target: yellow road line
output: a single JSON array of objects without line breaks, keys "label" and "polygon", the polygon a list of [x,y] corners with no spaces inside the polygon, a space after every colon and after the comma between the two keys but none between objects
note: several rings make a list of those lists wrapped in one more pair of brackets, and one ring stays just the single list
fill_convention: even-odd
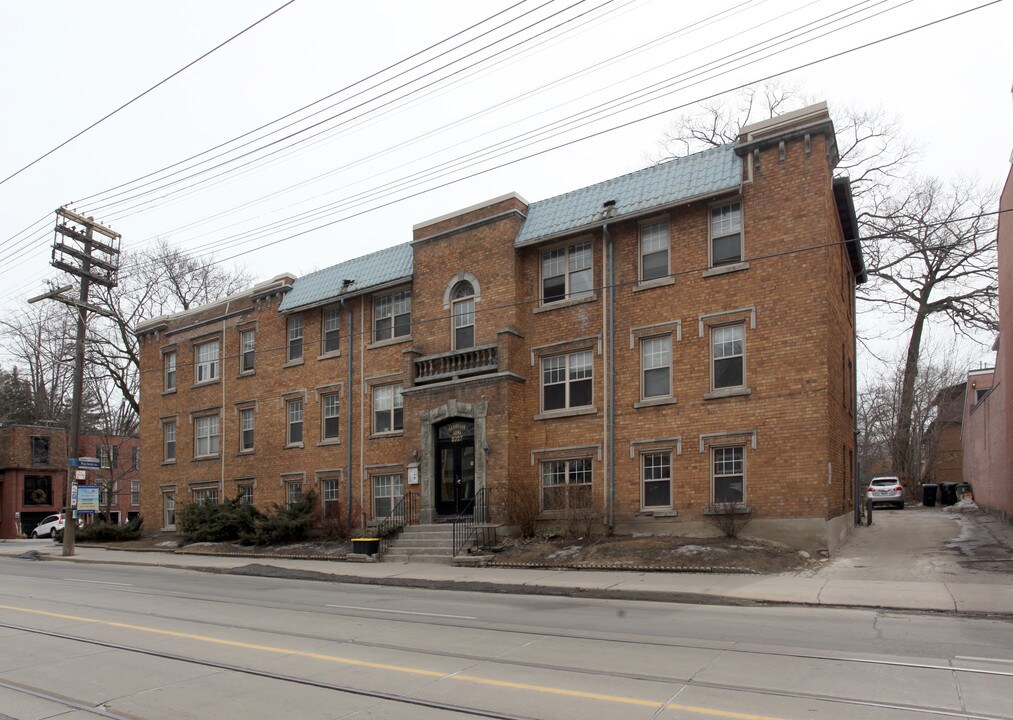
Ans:
[{"label": "yellow road line", "polygon": [[352,666],[383,670],[448,680],[455,680],[490,686],[529,691],[539,693],[660,709],[675,710],[711,717],[728,718],[735,720],[784,720],[779,718],[699,707],[588,692],[538,685],[505,681],[460,674],[450,674],[404,666],[358,660],[344,657],[257,644],[247,643],[200,635],[34,609],[0,604],[0,609],[46,617],[118,628],[174,638],[188,639],[211,644],[332,662]]}]

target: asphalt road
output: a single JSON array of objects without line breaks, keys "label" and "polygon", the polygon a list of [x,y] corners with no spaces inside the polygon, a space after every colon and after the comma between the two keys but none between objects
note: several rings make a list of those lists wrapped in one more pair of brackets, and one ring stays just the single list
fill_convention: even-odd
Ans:
[{"label": "asphalt road", "polygon": [[167,569],[37,562],[0,558],[0,719],[93,718],[271,718],[603,718],[874,718],[886,720],[919,717],[1013,718],[1013,625],[1010,621],[822,608],[744,608],[467,593],[202,574]]}]

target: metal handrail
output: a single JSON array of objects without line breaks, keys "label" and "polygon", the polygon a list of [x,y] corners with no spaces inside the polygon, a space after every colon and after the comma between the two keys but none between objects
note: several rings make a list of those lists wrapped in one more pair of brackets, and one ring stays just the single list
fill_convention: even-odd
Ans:
[{"label": "metal handrail", "polygon": [[453,556],[456,557],[475,533],[476,525],[486,523],[486,513],[485,488],[478,491],[462,513],[452,519],[453,529]]},{"label": "metal handrail", "polygon": [[376,534],[380,539],[380,546],[379,551],[381,555],[388,550],[390,546],[406,525],[418,523],[418,495],[414,493],[406,493],[397,503],[386,518],[376,525]]}]

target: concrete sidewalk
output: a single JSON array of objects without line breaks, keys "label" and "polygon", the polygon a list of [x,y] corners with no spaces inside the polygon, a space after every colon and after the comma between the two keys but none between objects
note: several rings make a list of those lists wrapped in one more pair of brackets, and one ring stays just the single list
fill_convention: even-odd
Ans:
[{"label": "concrete sidewalk", "polygon": [[94,547],[77,547],[75,557],[63,558],[61,548],[50,543],[27,545],[27,541],[7,541],[0,543],[0,558],[26,557],[55,561],[165,567],[197,571],[337,582],[474,591],[734,605],[777,604],[890,609],[971,614],[1013,616],[1013,576],[1007,576],[1009,582],[974,583],[958,577],[952,581],[860,580],[853,577],[791,574],[769,576],[720,574],[457,567],[424,564],[376,563],[219,556],[116,550]]}]

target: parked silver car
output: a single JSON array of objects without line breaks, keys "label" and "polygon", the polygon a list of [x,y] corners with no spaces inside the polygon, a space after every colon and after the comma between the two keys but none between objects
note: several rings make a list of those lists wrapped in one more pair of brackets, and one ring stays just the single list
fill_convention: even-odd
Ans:
[{"label": "parked silver car", "polygon": [[889,503],[902,510],[905,506],[904,493],[904,488],[896,476],[873,477],[867,489],[867,499],[872,501],[875,504],[884,504]]}]

